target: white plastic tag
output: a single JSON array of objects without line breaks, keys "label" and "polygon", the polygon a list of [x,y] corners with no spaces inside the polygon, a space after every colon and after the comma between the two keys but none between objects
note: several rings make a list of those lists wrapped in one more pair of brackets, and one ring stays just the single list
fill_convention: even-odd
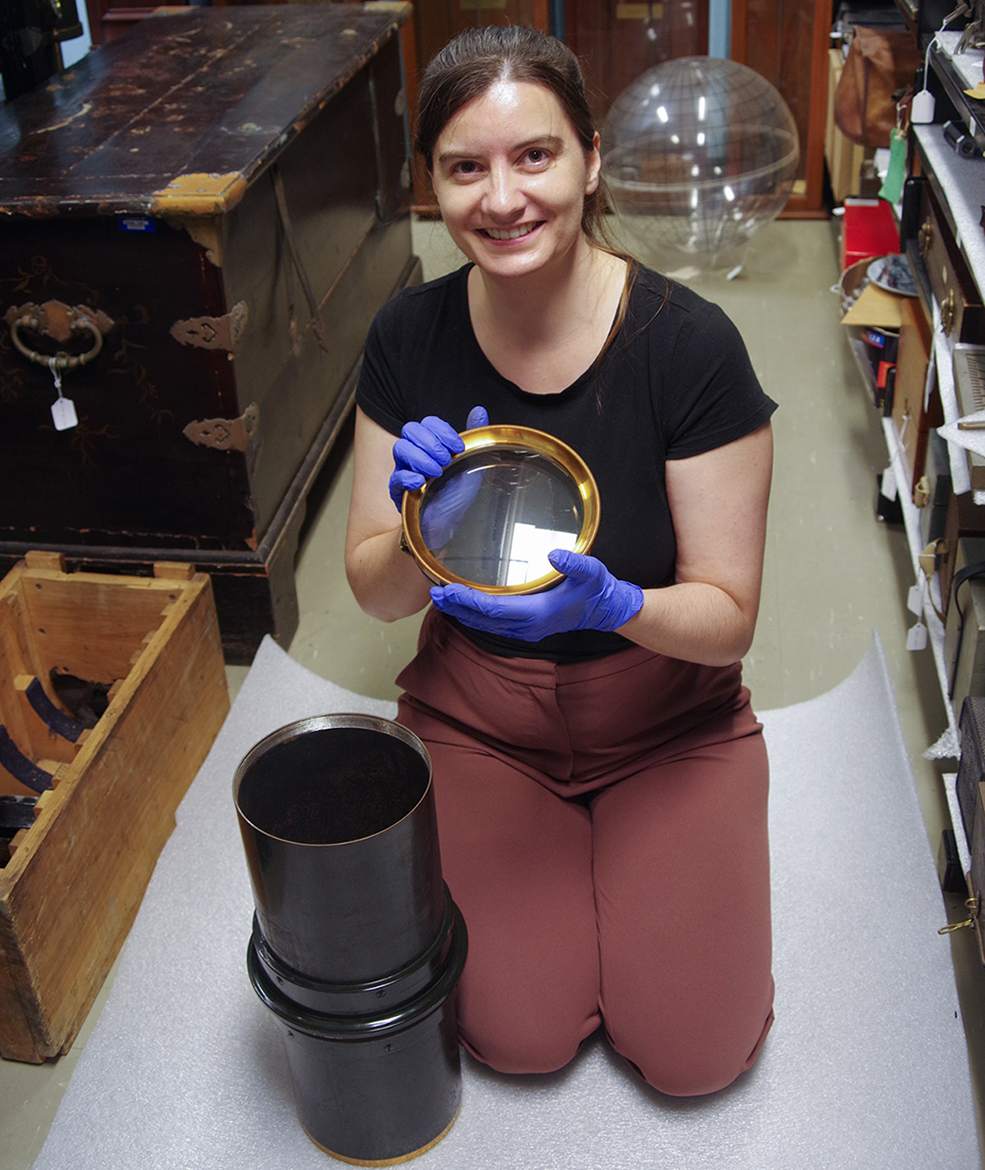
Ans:
[{"label": "white plastic tag", "polygon": [[51,408],[51,412],[55,429],[60,431],[72,428],[78,425],[77,415],[73,401],[64,397],[62,393],[62,379],[57,357],[52,357],[49,361],[49,368],[52,374],[57,395],[56,401]]},{"label": "white plastic tag", "polygon": [[917,651],[922,650],[926,647],[928,638],[927,629],[921,622],[917,622],[914,626],[910,628],[907,635],[906,648],[911,651]]},{"label": "white plastic tag", "polygon": [[918,618],[922,616],[923,610],[924,589],[922,585],[918,584],[913,584],[909,590],[907,604],[907,608]]},{"label": "white plastic tag", "polygon": [[881,487],[882,495],[889,500],[894,500],[897,496],[897,488],[895,474],[891,465],[882,472]]},{"label": "white plastic tag", "polygon": [[913,96],[911,107],[911,122],[915,124],[929,124],[933,122],[935,109],[935,98],[928,90],[924,89]]},{"label": "white plastic tag", "polygon": [[55,429],[61,431],[72,428],[78,425],[77,413],[73,401],[61,396],[52,404],[51,412]]}]

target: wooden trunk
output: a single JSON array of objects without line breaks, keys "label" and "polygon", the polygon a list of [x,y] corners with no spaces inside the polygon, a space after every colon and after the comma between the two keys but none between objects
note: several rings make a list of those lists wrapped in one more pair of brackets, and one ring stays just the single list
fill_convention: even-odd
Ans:
[{"label": "wooden trunk", "polygon": [[[62,573],[58,556],[32,553],[0,582],[0,795],[36,799],[33,824],[5,840],[0,874],[0,1056],[35,1063],[68,1050],[130,928],[159,853],[174,827],[174,811],[206,756],[230,706],[210,580],[182,564],[159,565],[157,578]],[[108,705],[89,730],[53,681],[57,675],[71,675],[108,694]]]},{"label": "wooden trunk", "polygon": [[[306,495],[351,405],[365,334],[377,307],[416,275],[408,215],[410,188],[399,30],[410,5],[366,4],[201,9],[149,18],[95,51],[46,90],[27,94],[0,110],[0,313],[9,326],[0,330],[0,569],[31,548],[57,549],[85,568],[150,573],[157,559],[185,560],[215,575],[220,625],[229,659],[248,662],[265,632],[288,644],[297,623],[292,567]],[[78,424],[59,431],[51,410],[57,394],[49,357],[61,353],[63,396],[74,403]]]}]

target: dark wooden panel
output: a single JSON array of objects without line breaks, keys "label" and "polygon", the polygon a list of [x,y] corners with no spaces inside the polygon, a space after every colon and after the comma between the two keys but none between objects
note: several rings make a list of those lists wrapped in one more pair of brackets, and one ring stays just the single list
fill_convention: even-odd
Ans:
[{"label": "dark wooden panel", "polygon": [[565,41],[581,60],[596,121],[601,125],[609,108],[624,89],[649,68],[673,58],[706,54],[708,47],[708,0],[682,5],[669,0],[663,3],[623,3],[615,0],[599,3],[595,0],[565,0]]},{"label": "dark wooden panel", "polygon": [[[405,218],[391,225],[377,224],[353,254],[343,275],[321,306],[319,314],[329,344],[324,349],[312,327],[305,328],[299,343],[268,384],[245,382],[255,392],[260,420],[251,470],[252,496],[258,534],[266,531],[286,487],[362,352],[367,330],[376,311],[392,292],[411,253],[410,222]],[[243,381],[246,363],[237,360],[237,369],[244,369]]]},{"label": "dark wooden panel", "polygon": [[980,344],[985,340],[985,309],[972,275],[956,245],[954,236],[934,194],[931,182],[923,183],[917,241],[920,254],[925,266],[933,297],[941,307],[941,326],[946,336],[955,341]]},{"label": "dark wooden panel", "polygon": [[800,147],[799,174],[783,215],[824,218],[828,215],[823,206],[824,142],[827,101],[827,53],[832,11],[826,0],[812,0],[799,4],[785,4],[780,0],[732,0],[730,57],[757,71],[777,88],[790,108],[798,128]]},{"label": "dark wooden panel", "polygon": [[375,146],[379,186],[377,211],[381,220],[390,220],[407,209],[409,202],[410,174],[410,148],[406,115],[408,108],[408,96],[401,73],[402,46],[396,37],[382,48],[370,65],[370,83],[374,109]]},{"label": "dark wooden panel", "polygon": [[0,221],[0,249],[6,260],[0,279],[0,316],[10,307],[53,300],[101,309],[115,322],[96,361],[64,373],[64,394],[75,402],[80,426],[55,432],[50,411],[55,394],[52,372],[17,353],[6,325],[0,329],[0,532],[0,540],[31,529],[47,541],[78,540],[84,531],[89,542],[195,543],[181,533],[193,533],[207,544],[234,541],[244,547],[254,528],[244,462],[234,451],[221,458],[183,437],[182,428],[192,418],[235,417],[239,414],[229,361],[224,352],[196,350],[176,343],[169,331],[177,316],[218,315],[224,311],[218,275],[188,235],[159,221],[151,232],[122,232],[116,219],[106,217],[79,224],[70,220]]}]

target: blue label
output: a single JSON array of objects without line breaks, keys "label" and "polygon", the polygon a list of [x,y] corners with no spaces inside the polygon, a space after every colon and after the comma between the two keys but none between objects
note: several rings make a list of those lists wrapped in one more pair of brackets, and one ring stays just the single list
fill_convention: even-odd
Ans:
[{"label": "blue label", "polygon": [[124,217],[119,220],[119,228],[121,231],[142,232],[151,232],[155,230],[155,219],[144,217]]},{"label": "blue label", "polygon": [[885,336],[879,333],[871,331],[866,331],[866,340],[874,346],[881,348],[885,347]]}]

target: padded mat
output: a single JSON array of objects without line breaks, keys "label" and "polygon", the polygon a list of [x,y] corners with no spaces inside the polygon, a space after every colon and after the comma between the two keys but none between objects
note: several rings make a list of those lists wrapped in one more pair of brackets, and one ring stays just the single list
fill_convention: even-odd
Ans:
[{"label": "padded mat", "polygon": [[[548,1076],[505,1077],[465,1057],[462,1112],[448,1136],[414,1163],[424,1170],[625,1170],[635,1165],[700,1170],[802,1170],[806,1167],[947,1167],[951,1170],[979,1167],[966,1049],[947,940],[936,931],[946,921],[934,863],[921,817],[881,648],[877,640],[849,679],[815,700],[762,714],[771,761],[776,1022],[758,1065],[722,1094],[678,1101],[649,1090],[598,1037],[589,1041],[569,1068]],[[245,964],[253,904],[230,788],[238,760],[265,734],[299,717],[328,712],[364,712],[391,718],[396,706],[346,692],[297,664],[268,638],[263,643],[216,743],[178,811],[177,826],[157,865],[98,1022],[76,1067],[35,1170],[270,1170],[324,1170],[335,1163],[308,1141],[296,1120],[279,1028],[248,985]]]}]

